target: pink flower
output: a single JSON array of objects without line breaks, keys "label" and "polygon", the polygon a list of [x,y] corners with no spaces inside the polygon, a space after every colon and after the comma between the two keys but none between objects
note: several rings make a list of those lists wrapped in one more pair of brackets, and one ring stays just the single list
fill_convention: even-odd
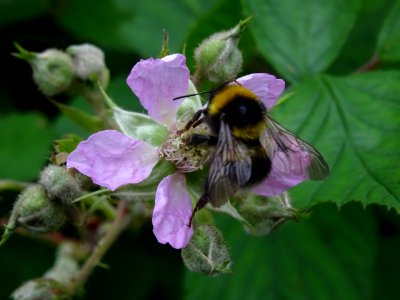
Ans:
[{"label": "pink flower", "polygon": [[[92,178],[93,182],[112,190],[124,185],[139,183],[148,177],[159,159],[159,147],[127,136],[115,130],[106,130],[94,134],[85,141],[80,143],[76,149],[67,158],[67,168],[75,168],[80,172]],[[189,86],[189,71],[185,63],[185,56],[178,54],[173,54],[160,59],[154,59],[142,60],[134,66],[127,80],[128,84],[140,100],[142,106],[146,108],[150,117],[172,130],[176,120],[176,113],[183,100],[172,101],[173,98],[187,94]],[[186,246],[193,233],[193,228],[187,226],[192,212],[191,200],[186,187],[185,175],[179,173],[175,173],[164,178],[157,187],[153,217],[153,231],[158,241],[163,244],[168,243],[173,247],[178,249]],[[151,128],[148,132],[153,132]]]},{"label": "pink flower", "polygon": [[[174,132],[176,128],[176,118],[178,111],[184,100],[171,101],[173,98],[187,94],[190,84],[189,71],[185,64],[185,56],[178,54],[173,54],[160,59],[152,59],[142,60],[134,66],[126,81],[152,119],[143,114],[131,113],[135,122],[118,123],[123,132],[134,132],[128,136],[115,130],[108,130],[96,133],[80,144],[69,156],[67,160],[67,168],[75,168],[80,172],[92,178],[93,182],[112,190],[127,184],[136,184],[147,178],[151,173],[153,168],[159,160],[159,148],[164,142],[151,138],[159,132]],[[152,220],[154,233],[158,241],[163,244],[168,243],[173,247],[178,249],[186,246],[190,240],[193,233],[193,228],[187,226],[192,212],[192,204],[187,188],[184,174],[178,171],[162,179],[156,190],[155,203]],[[284,81],[268,74],[259,73],[241,77],[237,81],[254,92],[258,96],[268,109],[272,107],[284,89]],[[278,163],[274,169],[274,161],[270,178],[257,187],[255,191],[261,194],[278,194],[308,178],[299,178],[292,174],[281,174]],[[192,106],[196,109],[200,109],[200,102]]]}]

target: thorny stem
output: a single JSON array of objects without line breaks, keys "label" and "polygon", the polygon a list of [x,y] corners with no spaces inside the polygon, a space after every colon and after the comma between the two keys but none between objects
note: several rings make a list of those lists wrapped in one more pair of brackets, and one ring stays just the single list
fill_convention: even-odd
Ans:
[{"label": "thorny stem", "polygon": [[374,54],[367,62],[356,70],[355,73],[362,73],[370,71],[378,67],[379,63],[380,63],[380,59],[378,55],[376,54]]},{"label": "thorny stem", "polygon": [[71,282],[68,288],[69,293],[69,297],[72,298],[76,293],[85,283],[97,265],[98,266],[100,264],[101,260],[105,254],[116,240],[119,235],[126,227],[129,223],[130,219],[130,215],[128,211],[128,203],[125,201],[120,201],[117,210],[117,214],[115,219],[108,230],[98,243],[87,260],[81,269],[76,275]]}]

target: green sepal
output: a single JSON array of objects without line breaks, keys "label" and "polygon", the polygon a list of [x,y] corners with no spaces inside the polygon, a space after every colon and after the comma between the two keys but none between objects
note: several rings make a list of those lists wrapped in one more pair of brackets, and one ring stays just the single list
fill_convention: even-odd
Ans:
[{"label": "green sepal", "polygon": [[82,140],[80,137],[74,134],[67,134],[61,139],[55,140],[54,142],[54,146],[56,153],[66,152],[68,154],[75,150],[78,145]]},{"label": "green sepal", "polygon": [[160,160],[155,166],[152,171],[149,177],[143,181],[137,184],[130,184],[120,188],[111,194],[114,196],[122,199],[135,201],[138,200],[154,200],[155,194],[159,183],[162,179],[176,171],[175,167],[171,162],[164,160]]},{"label": "green sepal", "polygon": [[148,116],[140,113],[132,112],[124,110],[117,105],[115,103],[106,93],[101,85],[99,85],[99,88],[104,97],[106,102],[112,110],[114,119],[124,134],[132,138],[140,140],[148,143],[154,146],[159,146],[167,139],[168,131],[166,127],[159,124],[152,119]]}]

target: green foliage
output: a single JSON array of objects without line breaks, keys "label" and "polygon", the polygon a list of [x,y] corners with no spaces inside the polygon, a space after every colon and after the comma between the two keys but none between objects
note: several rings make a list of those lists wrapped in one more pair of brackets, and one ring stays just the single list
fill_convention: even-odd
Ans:
[{"label": "green foliage", "polygon": [[370,212],[364,211],[362,215],[359,214],[359,207],[346,205],[340,213],[327,205],[318,207],[310,219],[299,223],[290,223],[285,225],[265,238],[255,238],[244,235],[234,223],[226,221],[223,228],[227,241],[231,246],[232,259],[235,263],[232,268],[233,274],[210,279],[204,276],[187,272],[185,277],[186,299],[250,299],[371,299],[370,295],[374,287],[374,266],[377,253],[375,232],[376,228],[374,219]]},{"label": "green foliage", "polygon": [[356,18],[359,5],[359,0],[341,0],[316,2],[309,0],[300,2],[295,0],[285,1],[274,0],[270,1],[254,0],[256,1],[243,1],[247,13],[254,15],[254,24],[252,28],[256,42],[261,52],[285,78],[291,81],[297,81],[311,74],[319,73],[327,69],[339,52],[349,33]]},{"label": "green foliage", "polygon": [[399,41],[400,37],[400,20],[399,16],[400,12],[400,1],[396,1],[386,20],[380,33],[378,37],[377,51],[380,55],[383,60],[390,61],[398,61],[400,58],[400,45]]},{"label": "green foliage", "polygon": [[11,1],[0,1],[0,26],[6,25],[20,21],[28,20],[31,18],[39,16],[44,14],[48,11],[49,5],[49,0],[15,0]]},{"label": "green foliage", "polygon": [[33,113],[27,114],[16,114],[0,117],[1,144],[0,151],[0,178],[10,178],[22,180],[30,180],[36,178],[41,168],[45,163],[49,156],[52,137],[51,132],[45,119],[41,115]]},{"label": "green foliage", "polygon": [[[188,0],[166,1],[160,0],[150,1],[144,0],[130,1],[105,0],[100,2],[95,0],[82,1],[78,0],[68,1],[68,3],[65,8],[59,16],[60,23],[71,32],[82,38],[100,45],[128,51],[135,51],[144,57],[153,56],[157,55],[161,46],[162,28],[171,33],[170,46],[174,51],[179,51],[188,29],[201,14],[212,6],[215,0]],[[87,15],[90,10],[90,17]]]},{"label": "green foliage", "polygon": [[99,118],[95,116],[90,115],[85,112],[80,110],[77,108],[60,103],[56,101],[51,101],[63,114],[65,116],[78,125],[89,132],[95,132],[99,131],[104,128]]},{"label": "green foliage", "polygon": [[58,153],[62,152],[71,153],[77,146],[82,140],[76,135],[72,134],[68,134],[61,139],[57,140],[54,141],[55,151]]},{"label": "green foliage", "polygon": [[[394,162],[399,161],[400,156],[398,150],[400,140],[397,138],[400,127],[400,121],[398,117],[400,110],[399,99],[400,87],[398,83],[400,79],[400,72],[373,72],[361,75],[338,78],[330,76],[321,76],[303,83],[295,87],[293,96],[276,108],[275,118],[280,122],[314,145],[324,154],[332,170],[328,179],[320,183],[310,182],[297,187],[294,192],[295,204],[301,207],[307,207],[320,201],[332,201],[340,205],[353,200],[359,201],[366,205],[372,203],[382,204],[400,210],[400,185],[396,177],[400,170],[400,165]],[[390,163],[391,167],[387,168]]]}]

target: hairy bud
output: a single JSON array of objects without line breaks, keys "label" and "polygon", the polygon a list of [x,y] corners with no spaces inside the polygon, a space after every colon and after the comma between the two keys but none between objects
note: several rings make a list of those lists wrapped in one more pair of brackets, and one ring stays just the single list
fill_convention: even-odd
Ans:
[{"label": "hairy bud", "polygon": [[98,80],[102,83],[103,87],[106,87],[109,81],[109,71],[105,63],[105,57],[103,51],[99,48],[93,45],[89,44],[83,44],[79,45],[73,45],[67,48],[66,52],[72,56],[76,76],[83,80],[89,80],[94,81]]},{"label": "hairy bud", "polygon": [[213,34],[202,42],[195,51],[195,58],[197,70],[196,71],[201,76],[216,84],[220,84],[235,79],[241,70],[243,61],[241,52],[237,46],[242,32],[250,19],[249,18],[243,21],[242,21],[236,26],[228,31],[224,31]]},{"label": "hairy bud", "polygon": [[186,267],[191,271],[205,273],[211,275],[216,275],[222,273],[230,273],[231,262],[227,248],[227,247],[221,233],[212,225],[203,224],[197,227],[194,235],[186,248],[182,249],[181,254]]},{"label": "hairy bud", "polygon": [[245,228],[248,233],[254,235],[259,236],[267,234],[277,226],[290,219],[296,218],[297,213],[296,210],[291,207],[289,195],[286,191],[280,195],[268,198],[263,196],[255,195],[250,195],[242,204],[239,209],[239,213],[252,225],[252,227],[245,225]]},{"label": "hairy bud", "polygon": [[49,49],[41,53],[30,52],[21,47],[20,45],[16,44],[16,47],[20,53],[14,53],[15,56],[28,62],[31,66],[33,70],[33,78],[41,92],[47,96],[53,96],[67,91],[69,88],[74,78],[74,69],[71,57],[67,54],[59,50],[53,49]]},{"label": "hairy bud", "polygon": [[17,224],[20,224],[26,228],[33,232],[47,232],[55,230],[62,226],[65,222],[66,218],[62,209],[59,205],[49,200],[46,194],[45,188],[41,185],[33,185],[24,190],[20,195],[14,206],[11,219],[14,217],[17,221]]},{"label": "hairy bud", "polygon": [[42,171],[39,182],[46,188],[47,194],[51,201],[59,202],[63,204],[69,204],[75,199],[81,195],[81,190],[79,185],[76,179],[69,173],[65,167],[54,165],[49,165]]}]

